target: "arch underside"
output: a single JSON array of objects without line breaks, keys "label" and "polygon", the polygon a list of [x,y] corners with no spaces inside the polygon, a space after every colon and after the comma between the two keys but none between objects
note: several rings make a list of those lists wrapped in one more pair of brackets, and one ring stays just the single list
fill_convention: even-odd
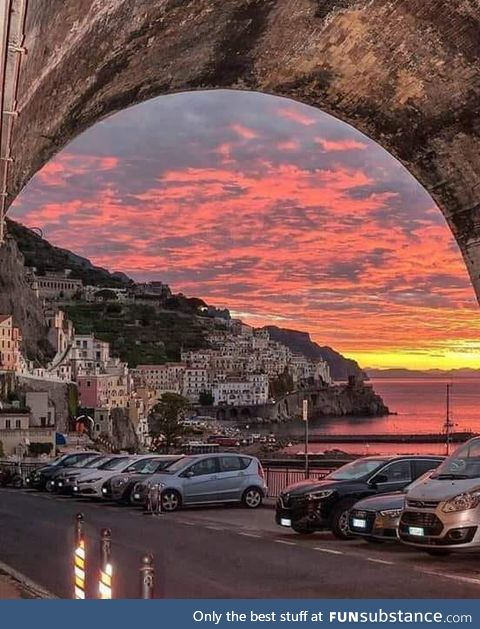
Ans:
[{"label": "arch underside", "polygon": [[474,0],[226,0],[66,0],[29,0],[25,42],[28,53],[24,58],[18,91],[18,117],[14,126],[8,184],[9,205],[35,172],[75,136],[108,114],[158,95],[187,90],[223,88],[249,89],[285,96],[319,108],[357,127],[398,158],[434,198],[444,215],[463,254],[476,294],[480,298],[480,7]]}]

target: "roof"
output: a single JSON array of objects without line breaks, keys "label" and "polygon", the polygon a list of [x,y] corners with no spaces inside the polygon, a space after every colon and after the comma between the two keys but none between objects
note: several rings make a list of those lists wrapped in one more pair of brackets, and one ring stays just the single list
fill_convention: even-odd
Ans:
[{"label": "roof", "polygon": [[2,323],[6,321],[12,317],[12,315],[0,315],[0,323]]}]

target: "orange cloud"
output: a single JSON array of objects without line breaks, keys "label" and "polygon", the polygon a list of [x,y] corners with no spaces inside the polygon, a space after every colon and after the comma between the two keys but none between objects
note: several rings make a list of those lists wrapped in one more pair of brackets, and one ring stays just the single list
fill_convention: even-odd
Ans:
[{"label": "orange cloud", "polygon": [[321,138],[315,138],[315,142],[321,145],[325,151],[337,152],[342,151],[363,150],[368,149],[367,145],[352,139],[340,140],[329,140]]}]

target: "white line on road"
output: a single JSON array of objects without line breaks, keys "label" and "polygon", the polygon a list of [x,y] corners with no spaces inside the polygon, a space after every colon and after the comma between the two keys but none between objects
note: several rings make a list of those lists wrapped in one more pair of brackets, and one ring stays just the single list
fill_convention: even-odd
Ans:
[{"label": "white line on road", "polygon": [[480,579],[458,575],[420,569],[419,572],[426,574],[430,576],[434,576],[442,578],[446,578],[458,581],[476,585],[480,585]]},{"label": "white line on road", "polygon": [[391,561],[373,558],[367,557],[366,559],[371,562],[388,565],[395,565],[395,563]]},{"label": "white line on road", "polygon": [[273,540],[277,543],[279,543],[287,545],[295,546],[298,545],[294,542],[292,542],[284,540]]},{"label": "white line on road", "polygon": [[260,538],[261,536],[257,534],[250,533],[244,532],[239,532],[240,535],[247,537],[256,538]]},{"label": "white line on road", "polygon": [[331,554],[339,555],[343,555],[344,553],[341,551],[336,550],[332,549],[329,549],[321,547],[314,547],[314,550]]}]

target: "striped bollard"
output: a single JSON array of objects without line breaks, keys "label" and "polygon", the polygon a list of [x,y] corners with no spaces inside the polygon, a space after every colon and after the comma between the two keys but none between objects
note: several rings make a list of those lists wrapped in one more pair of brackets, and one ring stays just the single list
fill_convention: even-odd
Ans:
[{"label": "striped bollard", "polygon": [[85,542],[83,528],[83,515],[79,513],[76,515],[75,522],[75,539],[74,562],[74,599],[85,599]]},{"label": "striped bollard", "polygon": [[141,595],[141,599],[154,599],[154,576],[153,555],[147,554],[142,557],[142,565],[140,569],[140,576],[141,578],[140,583]]},{"label": "striped bollard", "polygon": [[100,544],[101,563],[99,583],[99,594],[101,599],[112,599],[112,580],[113,568],[111,562],[111,533],[110,529],[106,528],[101,530],[101,546]]}]

